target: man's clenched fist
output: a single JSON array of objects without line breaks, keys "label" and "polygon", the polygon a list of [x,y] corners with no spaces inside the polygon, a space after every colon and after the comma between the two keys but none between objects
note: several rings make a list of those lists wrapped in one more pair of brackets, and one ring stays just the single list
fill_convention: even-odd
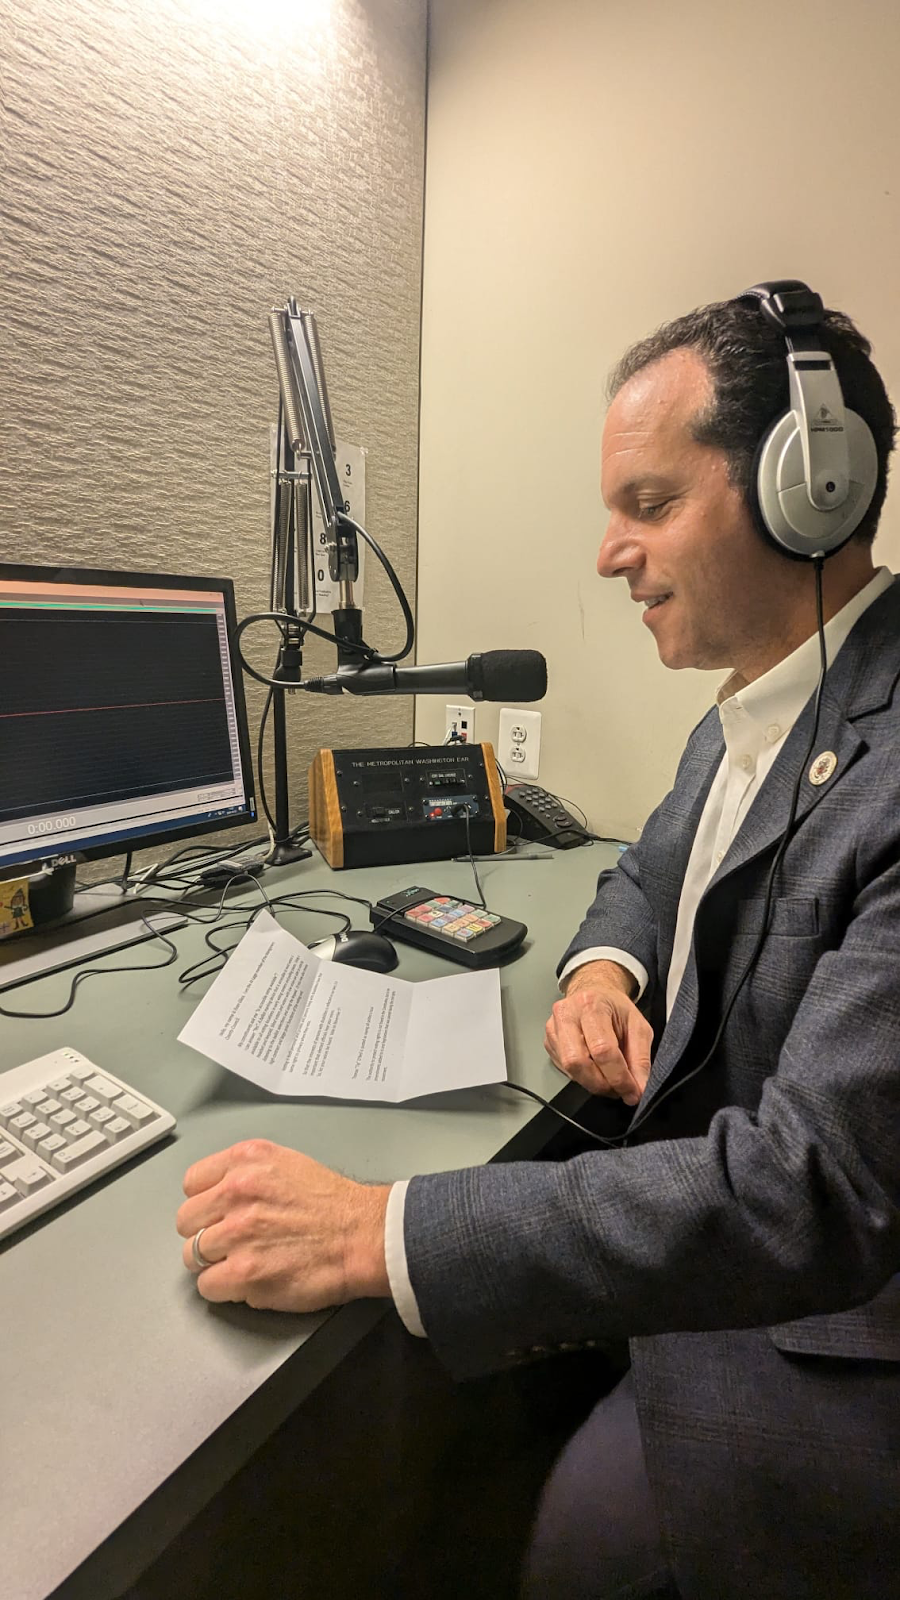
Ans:
[{"label": "man's clenched fist", "polygon": [[545,1048],[557,1067],[593,1094],[620,1097],[627,1105],[636,1105],[649,1078],[652,1029],[630,998],[635,986],[635,979],[615,962],[606,961],[584,963],[572,973],[563,998],[555,1003],[545,1029]]}]

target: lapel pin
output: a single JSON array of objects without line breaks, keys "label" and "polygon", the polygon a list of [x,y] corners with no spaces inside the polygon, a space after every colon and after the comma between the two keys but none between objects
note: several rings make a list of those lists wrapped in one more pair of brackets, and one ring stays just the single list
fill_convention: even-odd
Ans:
[{"label": "lapel pin", "polygon": [[817,756],[810,767],[808,776],[811,783],[818,786],[826,782],[833,774],[837,765],[837,758],[835,753],[829,750],[821,753]]}]

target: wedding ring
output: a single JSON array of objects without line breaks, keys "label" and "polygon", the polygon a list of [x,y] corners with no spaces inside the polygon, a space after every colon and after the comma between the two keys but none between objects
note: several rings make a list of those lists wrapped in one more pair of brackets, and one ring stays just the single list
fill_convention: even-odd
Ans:
[{"label": "wedding ring", "polygon": [[202,1228],[194,1235],[192,1243],[192,1259],[199,1272],[215,1264],[203,1254],[200,1247],[200,1242],[203,1234],[207,1229]]}]

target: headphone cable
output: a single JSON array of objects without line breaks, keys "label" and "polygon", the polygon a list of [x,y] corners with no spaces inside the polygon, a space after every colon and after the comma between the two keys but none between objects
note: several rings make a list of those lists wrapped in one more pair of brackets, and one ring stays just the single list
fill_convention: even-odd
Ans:
[{"label": "headphone cable", "polygon": [[801,785],[816,742],[820,718],[821,702],[828,663],[824,627],[823,582],[824,555],[820,552],[812,558],[814,567],[817,623],[820,655],[820,667],[814,702],[812,727],[804,755],[798,767],[790,802],[788,818],[773,860],[766,886],[761,927],[751,954],[729,998],[711,1046],[698,1064],[654,1099],[642,1114],[639,1106],[627,1130],[619,1136],[603,1137],[561,1112],[534,1092],[508,1079],[505,1084],[540,1102],[563,1121],[574,1124],[587,1136],[606,1147],[615,1148],[626,1146],[630,1138],[649,1121],[661,1104],[705,1069],[717,1051],[735,1004],[758,960],[767,936],[771,915],[774,889],[778,873],[795,825]]}]

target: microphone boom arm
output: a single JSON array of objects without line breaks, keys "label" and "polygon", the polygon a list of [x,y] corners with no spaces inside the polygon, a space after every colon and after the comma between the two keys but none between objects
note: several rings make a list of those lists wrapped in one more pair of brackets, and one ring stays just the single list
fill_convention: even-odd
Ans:
[{"label": "microphone boom arm", "polygon": [[314,314],[299,310],[293,296],[284,308],[273,308],[268,318],[281,394],[284,423],[291,452],[306,460],[316,490],[325,527],[330,577],[339,585],[341,610],[354,608],[353,585],[358,576],[358,546],[354,525],[348,516],[335,464],[333,427]]}]

